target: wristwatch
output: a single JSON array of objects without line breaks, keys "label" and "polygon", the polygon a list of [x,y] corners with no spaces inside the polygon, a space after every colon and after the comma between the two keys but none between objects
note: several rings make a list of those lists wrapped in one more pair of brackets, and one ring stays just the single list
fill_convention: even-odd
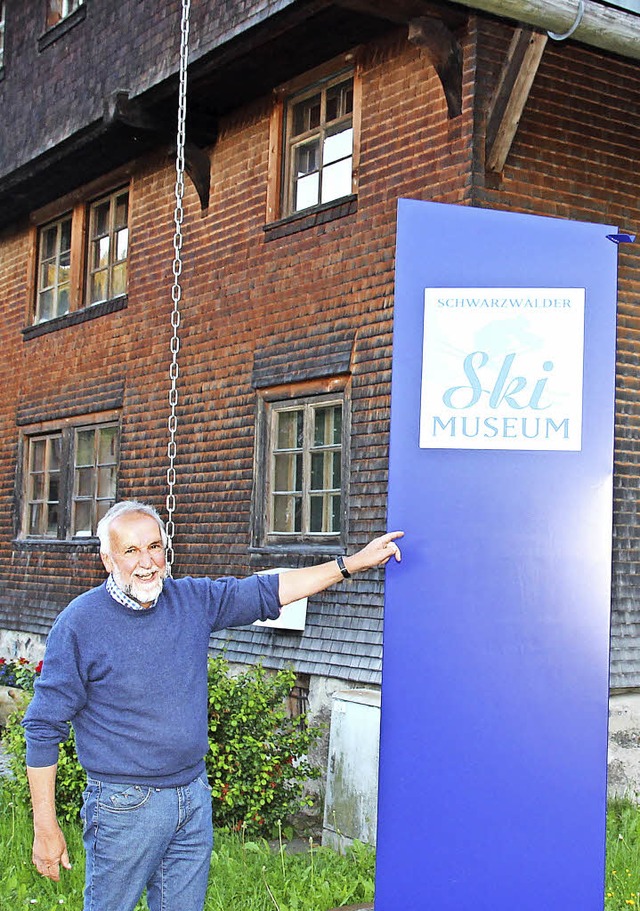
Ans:
[{"label": "wristwatch", "polygon": [[342,554],[336,558],[336,562],[341,573],[343,578],[347,579],[351,578],[351,573],[347,569]]}]

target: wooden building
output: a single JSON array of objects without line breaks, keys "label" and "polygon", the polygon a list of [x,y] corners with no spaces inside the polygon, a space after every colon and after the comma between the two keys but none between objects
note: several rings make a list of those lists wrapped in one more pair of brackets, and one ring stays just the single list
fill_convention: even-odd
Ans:
[{"label": "wooden building", "polygon": [[[189,75],[177,445],[175,575],[240,575],[275,567],[303,565],[356,549],[385,528],[396,201],[408,197],[615,224],[635,234],[640,222],[640,4],[635,0],[462,0],[192,0]],[[72,597],[103,578],[94,537],[97,518],[117,498],[142,497],[164,510],[166,492],[177,80],[180,38],[180,1],[0,0],[0,318],[2,402],[0,406],[0,646],[6,651],[40,646],[55,616]],[[295,665],[302,687],[378,686],[381,672],[383,573],[376,570],[310,600],[304,632],[255,628],[222,635],[230,661]],[[640,611],[637,605],[640,345],[640,246],[620,246],[619,335],[616,420],[612,688],[640,688]]]}]

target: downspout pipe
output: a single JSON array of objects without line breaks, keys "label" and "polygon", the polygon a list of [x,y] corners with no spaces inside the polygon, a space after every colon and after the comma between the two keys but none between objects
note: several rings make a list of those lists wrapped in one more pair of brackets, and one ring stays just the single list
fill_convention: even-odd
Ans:
[{"label": "downspout pipe", "polygon": [[566,37],[617,55],[640,60],[640,16],[629,12],[590,0],[455,0],[456,4],[512,20],[524,25],[549,33],[556,40]]}]

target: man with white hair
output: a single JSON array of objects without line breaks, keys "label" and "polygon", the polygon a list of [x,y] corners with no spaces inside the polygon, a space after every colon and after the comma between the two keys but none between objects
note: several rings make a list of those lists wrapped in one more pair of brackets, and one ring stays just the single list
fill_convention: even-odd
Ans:
[{"label": "man with white hair", "polygon": [[41,875],[58,881],[61,867],[71,867],[65,841],[56,817],[55,784],[59,744],[67,738],[72,721],[79,760],[88,775],[82,811],[86,860],[84,911],[132,911],[146,887],[150,911],[201,911],[204,904],[212,845],[211,797],[203,761],[207,750],[207,664],[210,632],[279,616],[282,606],[323,590],[357,572],[401,558],[394,531],[375,539],[356,554],[280,574],[221,579],[168,577],[165,556],[166,536],[162,520],[153,507],[135,500],[114,504],[97,526],[101,559],[109,575],[104,583],[73,600],[57,618],[49,635],[42,671],[23,721],[27,743],[27,764],[34,814],[33,862]]}]

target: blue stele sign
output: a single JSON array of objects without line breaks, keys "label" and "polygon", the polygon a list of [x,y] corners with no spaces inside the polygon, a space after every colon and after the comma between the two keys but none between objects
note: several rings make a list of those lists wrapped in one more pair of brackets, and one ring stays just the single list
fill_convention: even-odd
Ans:
[{"label": "blue stele sign", "polygon": [[425,289],[420,428],[420,448],[442,449],[551,450],[580,451],[582,443],[582,400],[585,288],[497,288],[443,287]]}]

